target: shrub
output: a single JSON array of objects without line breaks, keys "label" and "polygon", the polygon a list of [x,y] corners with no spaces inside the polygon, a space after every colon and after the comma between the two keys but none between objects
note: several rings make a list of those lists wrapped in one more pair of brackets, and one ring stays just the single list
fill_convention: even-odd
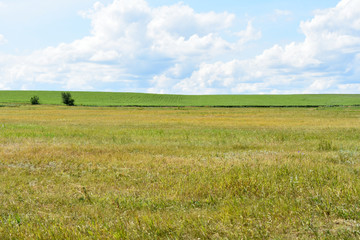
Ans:
[{"label": "shrub", "polygon": [[30,101],[32,105],[36,105],[40,104],[39,99],[39,97],[38,96],[34,96],[32,97],[31,97]]},{"label": "shrub", "polygon": [[67,92],[62,92],[62,102],[67,105],[70,106],[74,106],[74,104],[75,100],[72,98],[71,93]]}]

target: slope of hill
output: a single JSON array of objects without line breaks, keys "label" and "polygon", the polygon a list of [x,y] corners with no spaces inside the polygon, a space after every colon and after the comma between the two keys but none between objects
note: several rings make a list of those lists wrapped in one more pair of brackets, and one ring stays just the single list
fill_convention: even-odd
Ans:
[{"label": "slope of hill", "polygon": [[[91,106],[212,106],[235,107],[258,106],[338,106],[349,106],[360,105],[360,94],[331,94],[309,95],[182,95],[160,94],[130,93],[106,92],[71,92],[76,105]],[[32,96],[39,96],[41,104],[47,104],[54,105],[61,104],[61,92],[57,91],[0,91],[0,103],[5,104],[27,104]]]}]

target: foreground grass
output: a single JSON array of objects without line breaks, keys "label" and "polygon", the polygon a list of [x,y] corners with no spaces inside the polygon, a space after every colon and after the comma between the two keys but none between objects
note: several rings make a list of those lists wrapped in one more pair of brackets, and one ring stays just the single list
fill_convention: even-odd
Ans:
[{"label": "foreground grass", "polygon": [[[346,94],[302,95],[178,95],[156,94],[132,93],[96,92],[71,92],[76,105],[91,106],[335,106],[349,106],[360,105],[360,95],[352,94]],[[57,105],[62,104],[61,99],[61,92],[53,91],[0,91],[0,103],[7,104],[11,104],[16,103],[20,104],[29,103],[31,97],[36,96],[40,97],[40,103],[43,104]]]},{"label": "foreground grass", "polygon": [[145,108],[75,108],[40,106],[24,106],[15,108],[0,108],[0,239],[169,239],[297,239],[349,239],[360,238],[360,151],[359,147],[360,131],[360,108],[302,109],[251,109],[167,108],[159,109]]}]

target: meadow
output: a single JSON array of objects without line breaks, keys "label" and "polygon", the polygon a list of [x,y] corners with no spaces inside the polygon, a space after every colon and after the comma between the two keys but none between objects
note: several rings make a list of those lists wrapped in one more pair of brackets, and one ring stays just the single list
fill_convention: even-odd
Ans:
[{"label": "meadow", "polygon": [[[215,106],[220,107],[263,106],[353,106],[355,105],[360,106],[360,94],[341,94],[289,95],[182,95],[160,94],[128,93],[110,92],[71,92],[76,105],[85,106],[168,106],[172,107],[177,106]],[[29,104],[30,97],[39,96],[41,104],[54,105],[61,105],[61,92],[53,91],[0,91],[0,105],[17,104]]]},{"label": "meadow", "polygon": [[124,107],[118,108],[14,105],[0,108],[0,239],[353,239],[360,238],[360,107],[318,108],[202,108],[190,107],[138,108]]}]

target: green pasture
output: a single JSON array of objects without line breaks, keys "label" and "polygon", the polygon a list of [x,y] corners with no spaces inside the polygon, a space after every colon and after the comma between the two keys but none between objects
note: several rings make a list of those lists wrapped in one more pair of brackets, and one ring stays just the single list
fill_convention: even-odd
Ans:
[{"label": "green pasture", "polygon": [[[314,95],[177,95],[155,94],[133,93],[97,92],[71,92],[76,105],[91,106],[235,106],[324,106],[347,106],[360,105],[360,95],[338,95],[334,94]],[[61,104],[61,92],[53,91],[0,91],[0,104],[29,104],[30,98],[35,95],[39,97],[41,104],[45,104],[56,105]]]}]

